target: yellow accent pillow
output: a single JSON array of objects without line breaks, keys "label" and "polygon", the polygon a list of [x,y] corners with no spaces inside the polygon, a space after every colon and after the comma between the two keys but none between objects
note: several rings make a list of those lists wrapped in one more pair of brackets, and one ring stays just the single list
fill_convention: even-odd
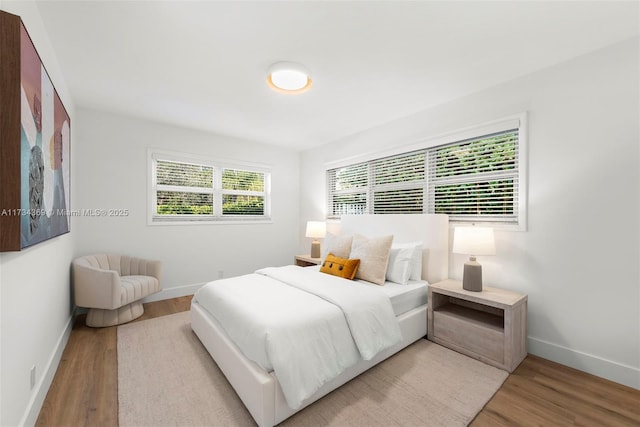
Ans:
[{"label": "yellow accent pillow", "polygon": [[355,277],[358,268],[360,264],[360,259],[345,259],[334,256],[331,252],[326,257],[320,269],[321,272],[344,278],[351,280]]}]

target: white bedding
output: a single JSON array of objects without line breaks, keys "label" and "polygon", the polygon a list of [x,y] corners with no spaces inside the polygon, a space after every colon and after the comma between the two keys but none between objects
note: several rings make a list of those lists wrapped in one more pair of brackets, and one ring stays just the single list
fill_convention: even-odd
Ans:
[{"label": "white bedding", "polygon": [[[366,281],[357,280],[355,281],[384,292],[390,299],[394,313],[398,316],[420,306],[427,304],[428,286],[428,282],[424,280],[409,280],[406,285],[395,283],[390,281],[386,281],[383,287]],[[305,267],[319,272],[320,266]]]},{"label": "white bedding", "polygon": [[324,384],[361,359],[369,360],[382,350],[392,346],[401,341],[400,331],[389,299],[384,292],[366,285],[295,266],[262,269],[253,274],[211,282],[200,289],[194,297],[218,322],[247,358],[254,361],[264,369],[276,373],[289,407],[295,409]]}]

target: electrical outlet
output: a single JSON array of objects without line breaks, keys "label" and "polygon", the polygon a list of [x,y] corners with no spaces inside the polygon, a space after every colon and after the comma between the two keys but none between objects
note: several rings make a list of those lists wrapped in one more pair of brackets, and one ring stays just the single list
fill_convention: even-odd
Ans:
[{"label": "electrical outlet", "polygon": [[33,389],[35,385],[36,381],[36,367],[35,365],[31,367],[30,374],[30,385],[31,389]]}]

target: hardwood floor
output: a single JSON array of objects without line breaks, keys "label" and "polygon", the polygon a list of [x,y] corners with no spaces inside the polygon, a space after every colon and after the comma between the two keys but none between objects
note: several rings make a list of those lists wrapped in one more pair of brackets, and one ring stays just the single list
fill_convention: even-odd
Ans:
[{"label": "hardwood floor", "polygon": [[[538,357],[529,355],[508,379],[471,424],[472,427],[497,426],[566,426],[571,425],[594,426],[640,426],[640,391],[614,383]],[[78,316],[61,361],[36,423],[37,426],[118,426],[117,378],[116,327],[94,329],[84,325],[84,316]],[[191,296],[145,304],[145,313],[138,321],[189,310]]]},{"label": "hardwood floor", "polygon": [[592,426],[640,426],[640,391],[531,355],[528,355],[521,365],[508,378],[503,385],[472,423],[472,427],[527,425],[545,426],[554,425],[567,426],[571,425]]},{"label": "hardwood floor", "polygon": [[[118,424],[116,327],[102,328],[90,328],[85,325],[85,315],[80,315],[76,320],[68,342],[35,426],[117,426]],[[140,321],[184,311],[190,309],[191,295],[167,300],[144,304],[145,311],[143,315],[134,321]]]}]

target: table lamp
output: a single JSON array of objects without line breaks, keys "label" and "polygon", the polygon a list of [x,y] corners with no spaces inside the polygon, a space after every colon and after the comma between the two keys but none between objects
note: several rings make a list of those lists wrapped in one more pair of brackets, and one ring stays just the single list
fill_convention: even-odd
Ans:
[{"label": "table lamp", "polygon": [[454,231],[453,249],[453,253],[470,255],[469,261],[465,262],[463,276],[463,289],[478,292],[482,291],[482,267],[476,260],[476,256],[481,255],[495,255],[495,243],[493,229],[488,227],[472,227],[456,227]]},{"label": "table lamp", "polygon": [[320,246],[320,242],[316,239],[320,238],[324,238],[326,234],[326,223],[319,221],[308,221],[306,228],[306,236],[314,239],[312,242],[310,257],[314,258],[321,258]]}]

